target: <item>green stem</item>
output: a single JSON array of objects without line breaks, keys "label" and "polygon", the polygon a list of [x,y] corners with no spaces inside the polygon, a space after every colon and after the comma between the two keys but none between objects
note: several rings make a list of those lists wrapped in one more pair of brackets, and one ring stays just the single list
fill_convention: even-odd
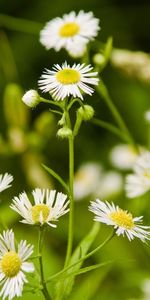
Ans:
[{"label": "green stem", "polygon": [[[77,261],[71,265],[70,265],[59,272],[49,277],[46,281],[46,283],[50,282],[50,281],[55,279],[73,267],[79,263],[83,262],[86,259],[90,257],[100,250],[103,247],[114,237],[115,233],[115,231],[113,231],[104,242],[97,247],[82,258]],[[71,276],[71,273],[70,274]]]},{"label": "green stem", "polygon": [[61,107],[61,103],[60,105],[58,102],[51,100],[50,100],[40,97],[41,102],[54,105],[54,106]]},{"label": "green stem", "polygon": [[40,283],[42,287],[42,292],[45,298],[45,300],[51,300],[49,293],[46,286],[44,275],[43,264],[42,253],[43,239],[44,231],[43,227],[40,227],[39,229],[39,233],[38,248],[39,265],[40,267],[40,281],[41,281]]},{"label": "green stem", "polygon": [[[68,236],[68,240],[66,256],[65,262],[64,266],[67,266],[69,262],[71,256],[73,244],[73,232],[74,214],[74,174],[74,139],[73,134],[68,138],[69,142],[69,190],[70,204],[69,219]],[[67,127],[72,130],[72,127],[70,118],[67,105],[67,101],[66,103],[66,107],[65,105],[64,110],[66,121]]]},{"label": "green stem", "polygon": [[123,119],[118,110],[114,104],[111,98],[105,85],[101,79],[99,86],[98,84],[97,88],[97,92],[101,95],[111,112],[115,120],[119,127],[122,131],[124,133],[125,133],[128,139],[128,141],[137,151],[137,146],[136,146],[132,137]]},{"label": "green stem", "polygon": [[2,14],[0,14],[0,27],[2,26],[11,30],[15,30],[21,32],[32,34],[39,34],[40,30],[42,29],[43,25],[37,22],[27,20],[23,19],[17,18],[10,16]]},{"label": "green stem", "polygon": [[66,255],[65,266],[67,266],[69,262],[71,256],[73,243],[73,232],[74,214],[74,191],[73,187],[74,183],[74,139],[72,135],[69,139],[69,181],[70,199],[70,204],[69,221],[68,238],[67,252]]},{"label": "green stem", "polygon": [[127,138],[126,134],[122,133],[122,131],[115,126],[105,121],[95,118],[94,117],[91,121],[92,124],[93,122],[93,124],[101,127],[111,132],[117,136],[119,137],[126,142],[128,142],[128,138]]}]

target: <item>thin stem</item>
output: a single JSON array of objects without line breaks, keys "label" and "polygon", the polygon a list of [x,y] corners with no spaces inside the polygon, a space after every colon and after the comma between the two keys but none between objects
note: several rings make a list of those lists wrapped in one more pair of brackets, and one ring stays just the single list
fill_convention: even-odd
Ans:
[{"label": "thin stem", "polygon": [[70,110],[70,109],[73,105],[74,103],[78,102],[80,105],[81,106],[84,108],[84,104],[83,104],[82,100],[78,99],[80,98],[76,98],[72,100],[68,106],[68,110]]},{"label": "thin stem", "polygon": [[41,102],[51,104],[58,107],[62,107],[61,106],[58,102],[51,100],[50,100],[40,97]]},{"label": "thin stem", "polygon": [[74,213],[74,193],[73,189],[74,181],[74,139],[72,135],[69,139],[69,181],[70,199],[70,204],[69,221],[68,239],[67,251],[65,263],[65,266],[67,266],[69,262],[71,256],[73,243],[73,231]]},{"label": "thin stem", "polygon": [[128,139],[128,141],[137,151],[137,147],[134,142],[133,138],[130,133],[121,115],[116,107],[113,102],[111,98],[105,85],[101,79],[99,86],[98,84],[97,88],[97,92],[101,95],[111,112],[115,120],[119,127],[126,135]]},{"label": "thin stem", "polygon": [[123,140],[127,142],[128,142],[128,138],[127,138],[126,134],[122,133],[122,131],[115,126],[105,121],[95,118],[94,117],[91,121],[92,124],[93,122],[93,124],[101,127],[111,132],[119,137]]},{"label": "thin stem", "polygon": [[[77,261],[71,265],[70,265],[59,272],[49,277],[46,281],[46,283],[50,282],[50,281],[55,279],[73,267],[79,263],[84,261],[86,259],[90,257],[100,250],[103,247],[113,238],[115,234],[114,229],[113,231],[104,242],[97,247],[82,258]],[[71,273],[70,274],[71,276]]]},{"label": "thin stem", "polygon": [[42,292],[46,300],[51,300],[49,293],[46,286],[44,275],[43,264],[42,253],[43,239],[44,231],[43,227],[40,227],[39,229],[39,233],[38,248],[39,263],[40,269],[40,275],[41,279],[40,277],[41,282],[40,283],[42,287]]},{"label": "thin stem", "polygon": [[[69,262],[71,256],[73,244],[73,232],[74,214],[74,188],[73,190],[74,182],[74,138],[72,134],[68,139],[69,141],[69,190],[70,204],[69,219],[68,238],[68,242],[66,255],[65,264],[64,266],[67,266]],[[67,106],[67,102],[66,101],[66,106],[64,109],[66,120],[67,126],[72,130],[71,122]]]}]

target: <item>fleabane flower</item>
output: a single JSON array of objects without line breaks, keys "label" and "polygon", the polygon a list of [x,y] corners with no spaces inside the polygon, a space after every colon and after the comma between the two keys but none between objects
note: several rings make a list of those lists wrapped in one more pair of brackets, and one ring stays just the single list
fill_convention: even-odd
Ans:
[{"label": "fleabane flower", "polygon": [[54,65],[53,70],[46,69],[44,73],[42,75],[40,80],[38,81],[39,87],[43,92],[49,92],[53,97],[56,101],[58,101],[62,100],[68,96],[72,95],[74,98],[77,97],[81,98],[83,101],[83,96],[81,92],[91,95],[95,91],[88,85],[97,85],[99,80],[96,76],[97,76],[97,72],[90,72],[93,68],[89,65],[85,66],[85,64],[74,64],[72,67],[66,62],[62,64],[62,66],[58,65]]},{"label": "fleabane flower", "polygon": [[75,57],[83,55],[86,47],[87,43],[92,40],[96,37],[100,28],[99,25],[99,19],[94,17],[92,12],[85,13],[84,11],[81,11],[77,14],[73,11],[68,14],[64,14],[62,18],[58,17],[53,19],[47,23],[40,33],[40,42],[48,49],[54,48],[58,52],[61,48],[65,48],[69,53],[71,55]]},{"label": "fleabane flower", "polygon": [[126,180],[125,190],[126,190],[127,197],[132,198],[143,195],[144,194],[148,191],[150,190],[150,152],[146,151],[148,152],[146,152],[139,156],[135,164],[133,169],[135,173],[127,175]]},{"label": "fleabane flower", "polygon": [[65,194],[61,193],[60,192],[56,193],[56,190],[43,189],[36,188],[38,189],[33,190],[32,193],[34,204],[31,203],[26,193],[24,192],[17,197],[13,198],[13,203],[10,207],[15,211],[20,214],[23,218],[22,223],[30,224],[32,225],[37,224],[41,225],[48,224],[49,226],[56,227],[56,224],[51,223],[59,220],[57,219],[69,211],[68,207],[69,201],[66,201],[67,197]]},{"label": "fleabane flower", "polygon": [[96,199],[96,201],[91,202],[91,205],[89,206],[89,210],[95,214],[94,220],[114,227],[118,236],[122,235],[126,235],[129,240],[130,241],[134,239],[135,237],[139,238],[142,242],[144,242],[149,239],[150,233],[149,231],[150,227],[141,225],[142,220],[143,216],[133,218],[132,214],[125,210],[122,210],[119,206],[115,206],[114,203],[110,204],[109,202],[104,202],[98,199]]},{"label": "fleabane flower", "polygon": [[15,296],[19,297],[23,295],[22,294],[24,283],[27,283],[28,281],[26,277],[25,273],[29,273],[34,272],[34,266],[31,262],[26,262],[33,252],[33,246],[29,244],[24,240],[21,240],[16,250],[14,239],[14,234],[12,230],[6,230],[8,231],[3,231],[3,232],[0,236],[0,283],[1,287],[0,294],[1,299],[5,299],[8,297],[9,300],[12,300]]},{"label": "fleabane flower", "polygon": [[7,173],[3,174],[5,175],[1,174],[0,175],[0,192],[1,192],[6,189],[12,186],[11,185],[11,184],[13,180],[13,176]]}]

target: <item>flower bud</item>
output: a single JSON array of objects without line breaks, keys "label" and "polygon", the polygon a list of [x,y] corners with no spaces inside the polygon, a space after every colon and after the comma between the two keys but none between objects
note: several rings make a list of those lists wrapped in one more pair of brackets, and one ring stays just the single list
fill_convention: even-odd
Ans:
[{"label": "flower bud", "polygon": [[72,136],[72,130],[66,127],[62,127],[64,128],[60,128],[57,133],[57,136],[63,139],[66,138],[70,138],[68,137]]},{"label": "flower bud", "polygon": [[32,108],[39,104],[40,102],[40,97],[37,91],[35,90],[30,90],[26,92],[23,97],[22,100],[26,105]]},{"label": "flower bud", "polygon": [[96,65],[101,66],[105,63],[105,58],[103,54],[99,53],[95,54],[93,57],[93,61]]},{"label": "flower bud", "polygon": [[89,121],[94,115],[94,110],[92,106],[88,105],[84,105],[84,107],[81,106],[78,110],[77,113],[84,121]]}]

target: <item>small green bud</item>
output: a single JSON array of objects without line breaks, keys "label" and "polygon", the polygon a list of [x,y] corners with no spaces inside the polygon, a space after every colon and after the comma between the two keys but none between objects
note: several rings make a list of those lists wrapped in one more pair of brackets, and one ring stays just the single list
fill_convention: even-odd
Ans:
[{"label": "small green bud", "polygon": [[58,122],[58,123],[60,126],[64,126],[65,122],[65,114],[63,114],[61,118]]},{"label": "small green bud", "polygon": [[66,127],[62,127],[64,128],[60,128],[57,133],[57,136],[63,139],[66,138],[70,138],[68,137],[72,136],[72,130]]},{"label": "small green bud", "polygon": [[41,101],[40,102],[40,97],[37,91],[35,90],[30,90],[26,92],[22,98],[22,101],[28,106],[32,108],[37,106]]},{"label": "small green bud", "polygon": [[105,63],[105,58],[103,54],[99,53],[95,54],[93,57],[93,61],[96,65],[101,66]]},{"label": "small green bud", "polygon": [[85,121],[89,121],[94,115],[94,110],[92,106],[88,105],[84,105],[84,109],[82,106],[78,109],[77,114]]}]

